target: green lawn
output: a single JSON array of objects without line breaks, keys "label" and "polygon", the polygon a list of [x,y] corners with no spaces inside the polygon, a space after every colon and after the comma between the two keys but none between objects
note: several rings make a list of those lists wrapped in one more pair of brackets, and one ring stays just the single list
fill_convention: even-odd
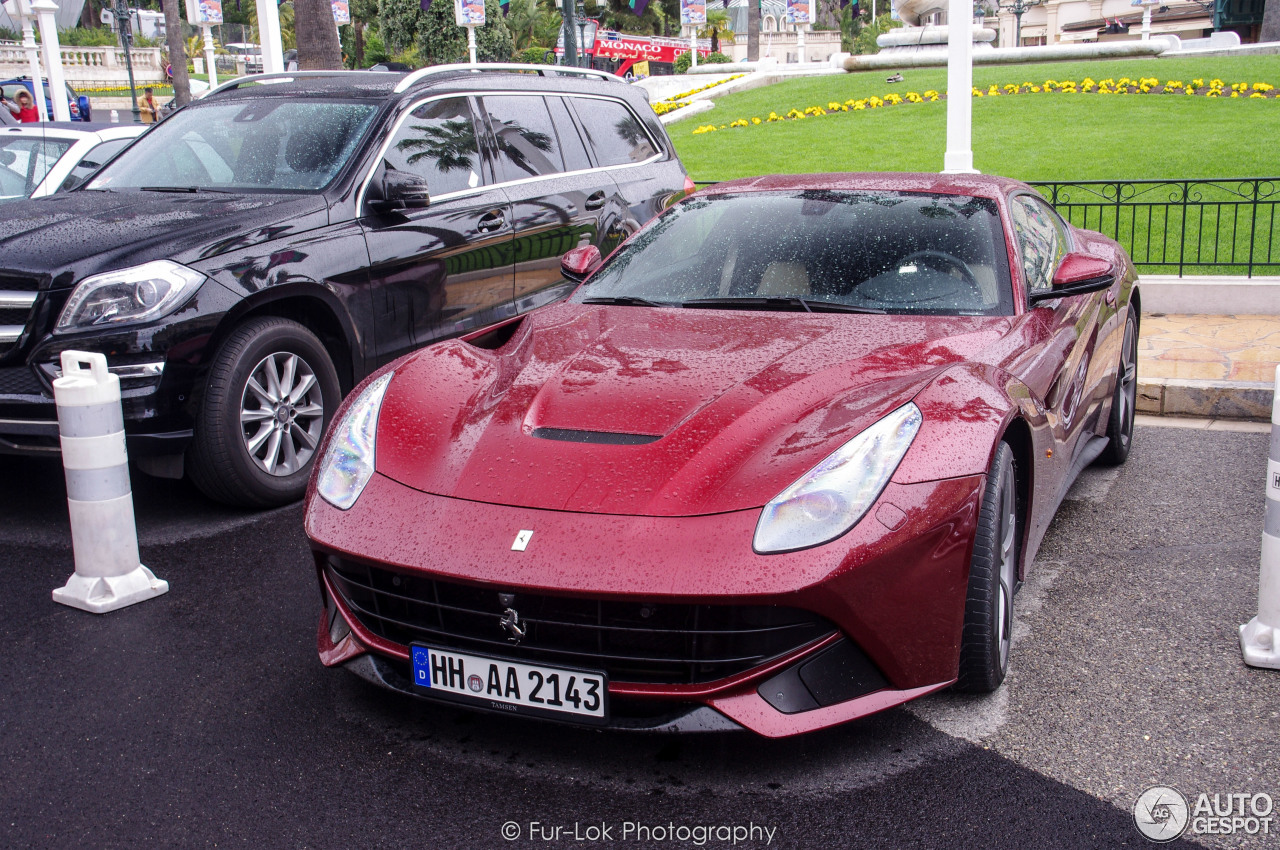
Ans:
[{"label": "green lawn", "polygon": [[[973,140],[976,169],[1026,180],[1160,179],[1276,176],[1280,171],[1280,99],[1253,100],[1177,95],[1114,95],[1054,93],[975,98]],[[946,68],[903,69],[904,83],[886,84],[887,71],[800,79],[717,99],[715,110],[668,127],[682,160],[695,180],[720,180],[760,174],[866,170],[939,171],[942,166],[946,129],[946,101],[901,105],[693,135],[695,127],[755,117],[872,96],[946,89]],[[1280,56],[1079,62],[974,68],[974,84],[983,89],[994,84],[1131,77],[1189,81],[1196,78],[1280,85]]]}]

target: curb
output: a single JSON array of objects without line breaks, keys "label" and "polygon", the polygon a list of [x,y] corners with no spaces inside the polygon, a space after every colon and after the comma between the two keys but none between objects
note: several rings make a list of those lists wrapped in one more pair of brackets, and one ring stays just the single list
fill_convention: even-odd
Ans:
[{"label": "curb", "polygon": [[1265,382],[1242,382],[1178,379],[1140,379],[1137,388],[1137,412],[1142,414],[1197,417],[1213,419],[1238,419],[1270,422],[1273,400],[1273,386]]}]

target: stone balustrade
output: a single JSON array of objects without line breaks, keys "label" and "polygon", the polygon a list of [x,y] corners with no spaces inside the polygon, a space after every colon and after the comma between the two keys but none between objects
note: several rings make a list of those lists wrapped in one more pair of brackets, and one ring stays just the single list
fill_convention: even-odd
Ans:
[{"label": "stone balustrade", "polygon": [[[62,46],[60,51],[65,79],[74,89],[127,86],[128,80],[124,50],[114,46],[88,47]],[[134,79],[140,85],[165,81],[161,48],[135,48],[131,51]],[[0,79],[29,74],[30,65],[26,53],[21,44],[0,43]]]}]

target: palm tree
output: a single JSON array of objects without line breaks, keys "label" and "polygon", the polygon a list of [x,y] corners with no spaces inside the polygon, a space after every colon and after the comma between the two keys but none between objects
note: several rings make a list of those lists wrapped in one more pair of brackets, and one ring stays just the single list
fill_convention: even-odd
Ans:
[{"label": "palm tree", "polygon": [[735,44],[735,35],[730,26],[728,9],[724,8],[712,8],[708,5],[706,9],[706,24],[698,30],[698,37],[709,37],[711,41],[711,49],[712,53],[719,52],[720,40],[722,39],[729,44]]},{"label": "palm tree", "polygon": [[748,16],[748,56],[748,61],[758,61],[760,57],[760,49],[759,45],[761,24],[761,17],[760,0],[747,0]]},{"label": "palm tree", "polygon": [[1264,10],[1259,40],[1265,42],[1280,41],[1280,0],[1266,0]]},{"label": "palm tree", "polygon": [[338,70],[343,67],[340,45],[330,0],[294,0],[295,30],[300,70]]}]

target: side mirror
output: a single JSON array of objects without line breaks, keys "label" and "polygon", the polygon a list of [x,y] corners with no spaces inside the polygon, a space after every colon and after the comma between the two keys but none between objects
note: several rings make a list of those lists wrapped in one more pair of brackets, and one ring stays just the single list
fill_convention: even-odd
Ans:
[{"label": "side mirror", "polygon": [[1028,302],[1033,305],[1042,301],[1105,290],[1115,282],[1116,270],[1110,261],[1093,255],[1080,252],[1072,252],[1063,257],[1054,275],[1050,289],[1031,293]]},{"label": "side mirror", "polygon": [[380,197],[369,199],[370,207],[378,212],[385,212],[404,209],[417,209],[426,208],[429,204],[429,194],[426,180],[417,174],[387,168],[383,168],[380,183]]},{"label": "side mirror", "polygon": [[582,282],[602,264],[602,256],[598,248],[593,244],[572,249],[564,254],[561,261],[562,274],[568,279],[578,282]]}]

